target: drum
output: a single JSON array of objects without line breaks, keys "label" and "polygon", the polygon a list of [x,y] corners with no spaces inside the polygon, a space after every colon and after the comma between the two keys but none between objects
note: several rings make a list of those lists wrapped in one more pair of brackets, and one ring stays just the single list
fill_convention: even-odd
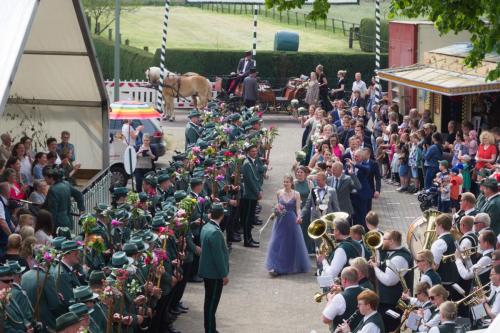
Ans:
[{"label": "drum", "polygon": [[407,244],[410,251],[415,258],[416,254],[423,249],[425,238],[425,234],[427,227],[428,222],[424,216],[422,216],[415,219],[410,225],[407,234]]}]

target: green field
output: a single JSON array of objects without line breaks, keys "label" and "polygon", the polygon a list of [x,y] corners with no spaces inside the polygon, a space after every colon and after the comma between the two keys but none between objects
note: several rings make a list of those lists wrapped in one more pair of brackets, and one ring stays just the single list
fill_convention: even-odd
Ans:
[{"label": "green field", "polygon": [[[247,15],[222,14],[191,7],[172,6],[170,12],[167,41],[167,47],[172,48],[235,50],[246,50],[252,48],[252,17]],[[348,38],[341,33],[334,34],[328,31],[310,29],[303,26],[295,26],[277,22],[271,18],[266,18],[261,15],[258,22],[257,45],[257,50],[273,50],[274,34],[280,30],[297,31],[300,36],[300,42],[299,51],[332,52],[360,52],[359,43],[354,41],[354,49],[348,49]],[[122,40],[129,40],[131,46],[139,47],[148,46],[151,52],[161,46],[163,7],[141,7],[132,12],[126,12],[122,14],[121,24]]]}]

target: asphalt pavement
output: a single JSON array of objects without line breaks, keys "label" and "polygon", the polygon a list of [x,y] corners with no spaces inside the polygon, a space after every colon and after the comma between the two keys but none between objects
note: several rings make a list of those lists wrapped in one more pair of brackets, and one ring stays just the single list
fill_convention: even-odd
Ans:
[{"label": "asphalt pavement", "polygon": [[[319,289],[313,272],[271,278],[265,268],[265,260],[272,227],[271,222],[261,233],[261,247],[256,249],[243,247],[242,243],[234,243],[230,258],[230,268],[229,283],[223,290],[217,314],[217,328],[220,333],[283,332],[292,333],[329,332],[328,327],[321,323],[320,316],[325,303],[318,304],[313,301],[313,296]],[[276,125],[280,131],[270,155],[270,169],[264,185],[261,217],[265,222],[270,214],[276,199],[275,193],[281,187],[283,176],[291,171],[291,166],[295,159],[294,152],[299,149],[302,130],[297,122],[288,115],[265,115],[264,126]],[[373,201],[373,208],[380,216],[382,230],[398,229],[405,235],[409,225],[415,218],[421,215],[415,196],[397,192],[394,186],[383,183],[381,198]],[[203,283],[189,283],[182,301],[190,308],[189,313],[181,315],[173,326],[185,333],[203,333],[203,304],[204,292]],[[174,149],[184,150],[184,130],[187,119],[187,111],[178,111],[175,122],[163,122],[165,136],[170,150],[160,162],[168,161]],[[254,238],[259,238],[259,229],[254,229]]]}]

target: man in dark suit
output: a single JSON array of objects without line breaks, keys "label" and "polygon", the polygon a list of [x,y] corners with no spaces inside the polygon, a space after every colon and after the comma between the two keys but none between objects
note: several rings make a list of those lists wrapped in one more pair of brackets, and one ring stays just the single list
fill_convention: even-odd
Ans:
[{"label": "man in dark suit", "polygon": [[354,224],[359,224],[364,226],[365,222],[365,217],[369,210],[368,207],[370,207],[373,195],[369,180],[370,166],[364,163],[364,152],[359,149],[354,152],[354,160],[349,159],[345,161],[348,166],[348,174],[355,174],[358,178],[362,188],[351,195],[351,199],[355,213]]},{"label": "man in dark suit", "polygon": [[220,224],[224,217],[224,210],[222,204],[218,203],[214,203],[211,208],[209,222],[203,226],[201,233],[201,254],[199,266],[199,274],[204,280],[205,293],[204,308],[204,325],[206,333],[216,333],[216,320],[215,316],[223,287],[229,283],[228,275],[229,273],[229,258],[228,251],[223,234],[220,228]]},{"label": "man in dark suit", "polygon": [[[378,199],[380,195],[381,189],[381,174],[380,169],[377,162],[372,158],[373,154],[371,149],[367,147],[363,148],[364,154],[364,163],[368,165],[370,169],[369,177],[369,181],[373,196],[374,199]],[[368,210],[370,211],[372,208],[372,202],[370,200]]]},{"label": "man in dark suit", "polygon": [[256,160],[258,156],[258,149],[256,145],[249,145],[246,150],[247,156],[242,165],[241,169],[241,173],[243,177],[243,186],[244,184],[241,200],[240,222],[242,220],[244,231],[244,247],[259,247],[258,242],[254,241],[252,237],[251,230],[253,222],[255,219],[255,214],[257,202],[262,198],[262,191],[258,174]]},{"label": "man in dark suit", "polygon": [[354,92],[353,90],[353,97],[349,104],[350,107],[364,107],[365,105],[365,100],[360,96],[360,92],[359,90],[355,90]]},{"label": "man in dark suit", "polygon": [[356,175],[355,174],[349,175],[343,173],[343,164],[340,162],[335,162],[332,166],[332,176],[328,177],[327,184],[336,190],[339,204],[340,211],[348,213],[351,216],[354,212],[350,197],[351,193],[355,190],[361,190],[361,185]]},{"label": "man in dark suit", "polygon": [[237,87],[250,72],[250,69],[255,68],[256,66],[255,60],[252,59],[252,51],[246,51],[243,58],[240,59],[238,64],[236,73],[236,77],[228,82],[228,89],[227,93],[229,94],[234,93]]}]

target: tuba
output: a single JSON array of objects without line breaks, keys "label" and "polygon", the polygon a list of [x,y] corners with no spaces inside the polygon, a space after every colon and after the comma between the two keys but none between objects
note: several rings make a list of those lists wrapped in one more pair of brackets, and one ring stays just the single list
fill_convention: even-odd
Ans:
[{"label": "tuba", "polygon": [[308,235],[311,239],[318,239],[322,237],[323,241],[320,247],[320,253],[327,256],[333,252],[335,248],[335,242],[327,234],[328,224],[325,220],[320,218],[315,220],[311,222],[307,229]]}]

